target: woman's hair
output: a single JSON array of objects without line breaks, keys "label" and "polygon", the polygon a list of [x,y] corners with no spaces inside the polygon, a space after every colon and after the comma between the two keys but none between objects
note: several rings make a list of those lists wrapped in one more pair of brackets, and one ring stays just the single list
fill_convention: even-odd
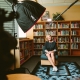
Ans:
[{"label": "woman's hair", "polygon": [[48,35],[46,35],[45,41],[48,41],[47,37],[50,36],[52,41],[52,37],[49,33]]}]

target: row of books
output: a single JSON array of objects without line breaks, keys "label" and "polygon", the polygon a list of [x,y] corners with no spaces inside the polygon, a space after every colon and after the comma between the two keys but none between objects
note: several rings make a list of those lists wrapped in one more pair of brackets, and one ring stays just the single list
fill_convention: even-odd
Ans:
[{"label": "row of books", "polygon": [[57,31],[55,31],[45,30],[45,33],[46,35],[49,34],[52,36],[56,36],[57,35]]},{"label": "row of books", "polygon": [[27,48],[28,44],[28,42],[21,42],[20,45],[20,49]]},{"label": "row of books", "polygon": [[21,60],[24,56],[24,55],[20,50],[19,55],[20,53],[20,58]]},{"label": "row of books", "polygon": [[34,38],[34,43],[44,43],[45,42],[43,38]]},{"label": "row of books", "polygon": [[[70,38],[68,37],[59,37],[58,40],[59,43],[66,42],[70,42]],[[34,38],[34,43],[44,43],[46,41],[42,38]],[[72,37],[71,40],[71,42],[80,42],[80,37]],[[57,37],[52,37],[52,41],[53,39],[56,43],[57,41]],[[23,48],[25,47],[23,46],[22,46]],[[20,46],[21,46],[21,45],[20,44]]]},{"label": "row of books", "polygon": [[41,24],[37,24],[32,28],[35,29],[43,29],[43,25]]},{"label": "row of books", "polygon": [[[57,24],[52,22],[48,23],[46,23],[45,26],[46,29],[52,29],[57,28]],[[58,26],[58,28],[69,28],[70,26],[70,24],[66,23],[59,23]],[[78,22],[74,23],[75,22],[72,23],[71,24],[71,28],[80,28],[80,23],[76,23]],[[37,29],[43,29],[43,25],[41,24],[37,24],[32,28]]]},{"label": "row of books", "polygon": [[24,53],[20,51],[20,57],[21,59],[27,56],[28,54],[29,56],[29,51],[28,50],[24,50]]},{"label": "row of books", "polygon": [[30,45],[29,42],[24,42],[23,46],[24,44],[24,48],[26,48]]},{"label": "row of books", "polygon": [[24,54],[26,58],[27,55],[28,56],[32,56],[33,52],[33,50],[29,50],[26,54],[26,50]]},{"label": "row of books", "polygon": [[25,57],[29,55],[29,50],[24,50],[24,55]]},{"label": "row of books", "polygon": [[69,35],[69,31],[67,30],[60,30],[62,31],[58,31],[58,35]]},{"label": "row of books", "polygon": [[71,42],[80,42],[80,37],[72,37],[71,40]]},{"label": "row of books", "polygon": [[30,50],[26,49],[28,50],[24,50],[24,54],[21,50],[20,53],[20,57],[21,59],[24,58],[29,55],[31,56],[33,52],[34,51]]},{"label": "row of books", "polygon": [[58,47],[58,49],[69,49],[69,44],[59,44]]},{"label": "row of books", "polygon": [[52,37],[52,40],[56,42],[57,42],[57,37]]},{"label": "row of books", "polygon": [[69,24],[67,23],[68,24],[61,23],[59,25],[58,23],[58,28],[69,28]]},{"label": "row of books", "polygon": [[69,42],[69,38],[67,37],[59,37],[58,40],[58,42]]},{"label": "row of books", "polygon": [[75,30],[71,30],[71,35],[77,35],[77,31]]},{"label": "row of books", "polygon": [[43,44],[35,44],[34,47],[34,49],[42,49],[43,48]]},{"label": "row of books", "polygon": [[[45,43],[45,39],[40,37],[41,38],[35,38],[33,39],[34,43]],[[53,39],[56,43],[57,41],[57,37],[52,37],[52,41]]]},{"label": "row of books", "polygon": [[52,29],[57,28],[57,24],[55,23],[51,23],[53,22],[49,23],[46,23],[45,26],[46,29]]},{"label": "row of books", "polygon": [[64,50],[62,51],[58,51],[58,55],[61,56],[68,56],[69,55],[69,51]]},{"label": "row of books", "polygon": [[29,48],[32,44],[33,43],[25,42],[21,42],[20,45],[20,49],[28,48],[29,45]]},{"label": "row of books", "polygon": [[24,48],[24,43],[22,43],[24,42],[20,43],[20,49]]},{"label": "row of books", "polygon": [[36,31],[32,33],[35,35],[33,36],[43,36],[44,34],[44,32],[42,31]]},{"label": "row of books", "polygon": [[80,28],[80,23],[76,23],[78,22],[75,23],[71,23],[71,28]]},{"label": "row of books", "polygon": [[71,49],[79,49],[79,45],[75,43],[72,43],[71,45]]},{"label": "row of books", "polygon": [[37,55],[41,55],[42,53],[42,51],[37,51],[39,50],[33,52],[35,53],[33,54]]},{"label": "row of books", "polygon": [[24,58],[21,58],[20,60],[20,64],[24,63]]},{"label": "row of books", "polygon": [[[52,36],[56,36],[57,35],[57,31],[47,30],[45,30],[45,33],[46,35],[49,34]],[[70,33],[70,31],[66,30],[60,30],[59,32],[58,30],[58,35],[69,35]],[[44,32],[42,31],[35,31],[33,32],[34,36],[43,36],[44,34]],[[79,33],[75,30],[71,30],[71,35],[77,35]]]}]

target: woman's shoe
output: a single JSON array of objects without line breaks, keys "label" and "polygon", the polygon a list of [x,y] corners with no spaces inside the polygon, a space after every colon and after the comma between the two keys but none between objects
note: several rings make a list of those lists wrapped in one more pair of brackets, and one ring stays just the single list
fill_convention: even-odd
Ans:
[{"label": "woman's shoe", "polygon": [[52,68],[54,69],[51,71],[57,71],[58,70],[56,66]]},{"label": "woman's shoe", "polygon": [[52,71],[55,71],[54,66]]},{"label": "woman's shoe", "polygon": [[54,70],[57,71],[58,71],[57,67],[55,65]]}]

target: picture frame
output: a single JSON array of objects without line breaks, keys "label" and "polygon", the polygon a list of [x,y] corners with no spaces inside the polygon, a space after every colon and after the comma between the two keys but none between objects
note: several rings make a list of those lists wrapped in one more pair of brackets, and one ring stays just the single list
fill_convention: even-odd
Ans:
[{"label": "picture frame", "polygon": [[46,20],[50,18],[49,11],[45,11],[41,18],[41,21],[48,21]]}]

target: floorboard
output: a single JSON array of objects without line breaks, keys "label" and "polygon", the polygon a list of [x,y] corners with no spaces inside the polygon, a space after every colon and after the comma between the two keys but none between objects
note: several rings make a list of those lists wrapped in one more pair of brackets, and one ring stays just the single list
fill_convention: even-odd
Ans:
[{"label": "floorboard", "polygon": [[[28,68],[30,72],[32,72],[37,64],[40,60],[40,56],[32,56],[31,58],[22,65],[20,66],[23,67]],[[58,61],[62,62],[61,61],[76,62],[80,67],[80,56],[61,56],[63,57],[58,57]]]}]

